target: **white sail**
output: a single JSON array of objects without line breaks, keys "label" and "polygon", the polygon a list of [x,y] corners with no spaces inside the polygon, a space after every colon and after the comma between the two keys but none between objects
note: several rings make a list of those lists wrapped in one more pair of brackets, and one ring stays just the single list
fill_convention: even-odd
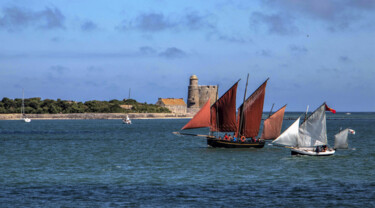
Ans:
[{"label": "white sail", "polygon": [[293,147],[297,146],[298,143],[297,143],[299,135],[299,128],[300,116],[293,124],[278,137],[271,143],[273,143],[277,145],[284,146],[289,146]]},{"label": "white sail", "polygon": [[127,114],[125,119],[123,119],[123,123],[127,124],[131,124],[132,123],[128,115]]},{"label": "white sail", "polygon": [[338,133],[334,136],[335,138],[334,149],[348,149],[348,137],[349,129],[344,129],[346,130],[343,130]]},{"label": "white sail", "polygon": [[318,146],[323,144],[327,144],[326,122],[325,105],[326,104],[322,104],[304,123],[302,123],[299,129],[299,133],[298,146],[301,147],[307,147]]}]

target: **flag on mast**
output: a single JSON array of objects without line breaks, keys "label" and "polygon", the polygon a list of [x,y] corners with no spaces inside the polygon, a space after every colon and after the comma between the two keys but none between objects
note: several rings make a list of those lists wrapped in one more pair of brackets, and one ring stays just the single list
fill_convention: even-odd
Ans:
[{"label": "flag on mast", "polygon": [[325,105],[325,110],[328,111],[329,111],[335,114],[336,112],[337,111],[333,109],[328,107],[326,103]]}]

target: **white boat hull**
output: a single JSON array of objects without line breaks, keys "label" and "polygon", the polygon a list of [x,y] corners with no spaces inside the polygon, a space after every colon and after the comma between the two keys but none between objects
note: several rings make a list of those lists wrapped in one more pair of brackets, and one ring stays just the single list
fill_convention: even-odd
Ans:
[{"label": "white boat hull", "polygon": [[328,149],[325,151],[316,152],[314,147],[310,148],[291,148],[291,154],[294,155],[300,155],[317,156],[329,156],[334,154],[335,152],[336,151],[332,149]]},{"label": "white boat hull", "polygon": [[126,124],[132,124],[131,120],[123,120],[123,123]]},{"label": "white boat hull", "polygon": [[32,121],[31,120],[30,118],[24,118],[24,120],[23,118],[24,122],[28,123]]}]

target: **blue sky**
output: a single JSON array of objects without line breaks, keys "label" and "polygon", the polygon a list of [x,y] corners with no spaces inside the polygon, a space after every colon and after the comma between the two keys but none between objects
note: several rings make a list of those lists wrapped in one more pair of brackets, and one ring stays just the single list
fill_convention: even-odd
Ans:
[{"label": "blue sky", "polygon": [[219,1],[174,1],[160,0],[138,1],[114,0],[109,1],[73,0],[2,0],[0,6],[0,97],[18,98],[22,96],[22,88],[25,88],[25,97],[58,98],[77,101],[121,99],[128,97],[129,87],[132,93],[131,97],[141,102],[155,103],[158,97],[186,98],[189,78],[194,73],[198,76],[200,84],[219,85],[219,94],[223,93],[240,78],[238,101],[242,100],[246,75],[250,73],[248,93],[254,91],[266,78],[270,77],[266,91],[265,112],[275,103],[277,108],[288,103],[287,111],[304,111],[308,104],[312,110],[325,101],[333,108],[339,111],[375,111],[375,52],[375,0],[309,0]]}]

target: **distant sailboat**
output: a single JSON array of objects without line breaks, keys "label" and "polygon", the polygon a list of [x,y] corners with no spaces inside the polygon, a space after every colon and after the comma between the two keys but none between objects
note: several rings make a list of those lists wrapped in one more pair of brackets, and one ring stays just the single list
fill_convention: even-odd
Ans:
[{"label": "distant sailboat", "polygon": [[299,155],[322,156],[327,156],[335,154],[335,150],[327,147],[326,119],[325,110],[335,111],[327,107],[324,102],[320,107],[309,116],[301,125],[299,125],[300,117],[286,130],[277,138],[272,142],[277,145],[291,147],[291,155]]},{"label": "distant sailboat", "polygon": [[127,114],[125,119],[123,119],[123,123],[126,124],[132,124],[132,123],[128,115]]},{"label": "distant sailboat", "polygon": [[24,122],[28,123],[32,121],[31,120],[29,117],[28,119],[25,113],[24,98],[24,90],[22,90],[22,99],[21,114],[21,118]]},{"label": "distant sailboat", "polygon": [[[216,137],[211,134],[209,135],[198,135],[175,132],[175,134],[184,135],[188,135],[206,137],[208,145],[213,147],[234,148],[248,148],[252,147],[256,148],[260,148],[264,147],[265,141],[254,138],[258,135],[262,115],[265,93],[265,89],[268,79],[254,92],[254,93],[245,100],[238,110],[238,119],[236,119],[236,96],[238,81],[210,107],[209,100],[201,109],[181,130],[197,128],[209,127],[211,132],[234,132],[234,134],[237,138],[229,136],[228,138]],[[244,98],[246,98],[246,90],[245,94]]]},{"label": "distant sailboat", "polygon": [[355,131],[351,129],[347,128],[347,129],[342,130],[334,136],[335,140],[334,147],[334,149],[348,149],[348,134],[355,134]]}]

